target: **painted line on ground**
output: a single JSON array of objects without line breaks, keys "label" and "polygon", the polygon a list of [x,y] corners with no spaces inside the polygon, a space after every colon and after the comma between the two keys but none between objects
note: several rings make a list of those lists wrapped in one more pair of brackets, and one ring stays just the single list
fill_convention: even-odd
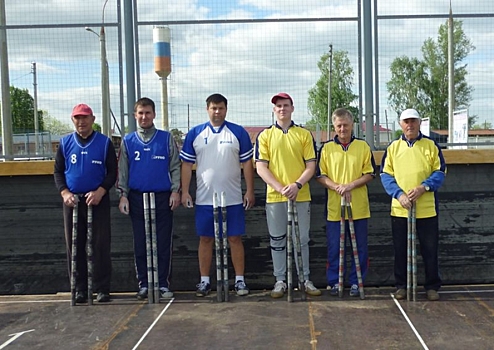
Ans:
[{"label": "painted line on ground", "polygon": [[[70,302],[70,299],[60,299],[30,300],[1,300],[4,299],[13,299],[17,297],[22,297],[21,295],[17,296],[9,295],[0,296],[0,304],[11,304],[34,303],[66,303]],[[453,294],[488,293],[494,293],[494,289],[490,289],[468,290],[463,289],[461,290],[442,290],[437,293],[442,294]],[[202,301],[196,300],[186,300],[180,299],[175,301],[175,303],[187,303],[191,302],[198,303],[213,303],[213,300],[206,300]],[[257,293],[251,293],[251,297],[257,297]],[[425,292],[418,292],[418,294],[425,294]],[[130,300],[131,298],[127,299],[118,299],[121,300]],[[373,295],[376,297],[380,295]],[[263,294],[262,292],[258,294]]]},{"label": "painted line on ground", "polygon": [[68,299],[66,300],[20,300],[4,301],[0,301],[0,304],[10,304],[29,303],[67,303],[71,301]]},{"label": "painted line on ground", "polygon": [[10,334],[8,335],[12,337],[12,338],[0,345],[0,349],[3,349],[13,342],[18,338],[24,334],[30,332],[35,331],[35,329],[31,329],[31,330],[24,331],[16,333]]},{"label": "painted line on ground", "polygon": [[[478,293],[493,293],[494,291],[493,289],[489,290],[470,290],[452,291],[440,291],[437,293],[442,294],[459,294]],[[421,292],[421,294],[425,294],[425,292]]]},{"label": "painted line on ground", "polygon": [[150,326],[147,330],[132,349],[132,350],[136,350],[141,343],[147,336],[152,329],[156,324],[162,316],[167,310],[170,307],[174,300],[174,298],[172,298],[164,308],[162,311],[155,320]]},{"label": "painted line on ground", "polygon": [[317,348],[317,336],[321,334],[321,332],[317,332],[315,329],[315,324],[313,314],[314,316],[313,302],[309,301],[308,309],[309,327],[310,331],[310,335],[311,341],[310,339],[311,348],[312,350],[316,350]]},{"label": "painted line on ground", "polygon": [[391,296],[395,304],[398,308],[407,322],[419,341],[425,350],[429,350],[427,346],[418,332],[411,321],[406,313],[403,309],[398,301],[397,301],[392,293],[390,293]]}]

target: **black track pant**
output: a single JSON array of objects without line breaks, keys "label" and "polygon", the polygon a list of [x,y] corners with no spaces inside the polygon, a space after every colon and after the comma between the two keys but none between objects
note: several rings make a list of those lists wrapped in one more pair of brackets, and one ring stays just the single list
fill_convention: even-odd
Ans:
[{"label": "black track pant", "polygon": [[[110,206],[110,198],[108,192],[102,198],[98,205],[92,207],[93,213],[93,221],[92,225],[93,231],[93,289],[96,293],[101,292],[110,293],[111,269],[111,229]],[[85,246],[86,248],[87,230],[87,206],[84,197],[80,197],[78,207],[78,224],[77,247],[76,290],[87,290],[87,264]],[[71,268],[72,232],[72,216],[73,208],[67,206],[63,203],[64,226],[66,242],[69,278],[70,282]]]}]

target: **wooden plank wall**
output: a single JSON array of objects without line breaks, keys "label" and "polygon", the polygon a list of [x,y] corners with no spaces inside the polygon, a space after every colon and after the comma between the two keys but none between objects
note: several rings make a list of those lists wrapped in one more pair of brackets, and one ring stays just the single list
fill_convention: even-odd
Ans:
[{"label": "wooden plank wall", "polygon": [[[1,195],[0,200],[0,294],[51,293],[69,290],[62,220],[61,199],[55,188],[52,175],[35,175],[0,176]],[[443,280],[445,284],[494,283],[494,165],[490,163],[457,164],[449,159],[448,177],[440,193],[440,263]],[[369,244],[370,268],[366,285],[385,286],[393,284],[392,246],[391,241],[389,211],[390,198],[384,193],[378,177],[369,186],[372,216],[369,223]],[[246,279],[252,289],[270,289],[273,283],[271,259],[264,209],[265,188],[261,179],[255,178],[256,206],[247,213],[247,234],[244,239],[246,251]],[[175,213],[172,288],[176,290],[193,290],[199,278],[197,258],[197,239],[194,228],[193,210],[180,207]],[[112,190],[112,252],[113,270],[112,291],[131,291],[137,289],[134,268],[130,219],[118,212],[116,195]],[[312,223],[310,249],[312,279],[318,287],[325,287],[325,272],[326,250],[324,206],[324,190],[317,182],[311,181],[312,203]],[[423,281],[422,265],[419,257],[419,284]],[[214,271],[210,274],[214,280]]]}]

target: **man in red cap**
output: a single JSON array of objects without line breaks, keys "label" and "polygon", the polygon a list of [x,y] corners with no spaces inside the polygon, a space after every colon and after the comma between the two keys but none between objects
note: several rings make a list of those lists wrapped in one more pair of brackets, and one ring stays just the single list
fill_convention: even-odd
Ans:
[{"label": "man in red cap", "polygon": [[293,100],[287,93],[281,92],[272,97],[271,101],[274,105],[273,110],[276,116],[276,122],[258,135],[255,147],[255,157],[257,172],[267,185],[266,208],[267,223],[269,232],[274,274],[276,281],[270,297],[277,298],[282,297],[287,289],[286,280],[286,261],[287,218],[288,201],[294,201],[298,212],[298,217],[305,286],[305,292],[312,296],[321,295],[321,291],[316,288],[310,280],[309,257],[310,205],[311,197],[308,183],[314,174],[316,166],[316,152],[315,143],[310,132],[292,121],[292,114],[294,110]]},{"label": "man in red cap", "polygon": [[87,236],[87,213],[88,205],[92,206],[92,216],[94,277],[93,290],[98,293],[96,298],[98,302],[110,302],[111,259],[110,252],[111,224],[110,219],[110,204],[109,191],[115,183],[117,175],[117,158],[113,144],[109,138],[93,130],[93,126],[95,119],[92,109],[86,104],[78,104],[73,108],[71,119],[75,127],[75,132],[62,138],[55,158],[54,175],[56,186],[63,199],[64,226],[67,250],[69,277],[71,273],[72,241],[72,216],[73,208],[78,204],[77,260],[76,281],[76,303],[85,303],[88,298],[87,290],[88,274],[85,248]]}]

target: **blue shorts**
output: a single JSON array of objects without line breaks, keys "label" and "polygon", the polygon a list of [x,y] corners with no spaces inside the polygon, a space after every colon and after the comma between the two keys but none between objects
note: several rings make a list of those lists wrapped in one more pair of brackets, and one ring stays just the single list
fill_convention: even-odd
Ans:
[{"label": "blue shorts", "polygon": [[[214,226],[213,205],[196,205],[195,208],[196,232],[198,236],[214,237]],[[227,236],[234,236],[243,235],[245,232],[245,212],[242,204],[237,204],[239,205],[227,206]],[[221,208],[219,208],[219,216],[218,216],[220,232],[220,238],[222,235],[222,217]]]}]

